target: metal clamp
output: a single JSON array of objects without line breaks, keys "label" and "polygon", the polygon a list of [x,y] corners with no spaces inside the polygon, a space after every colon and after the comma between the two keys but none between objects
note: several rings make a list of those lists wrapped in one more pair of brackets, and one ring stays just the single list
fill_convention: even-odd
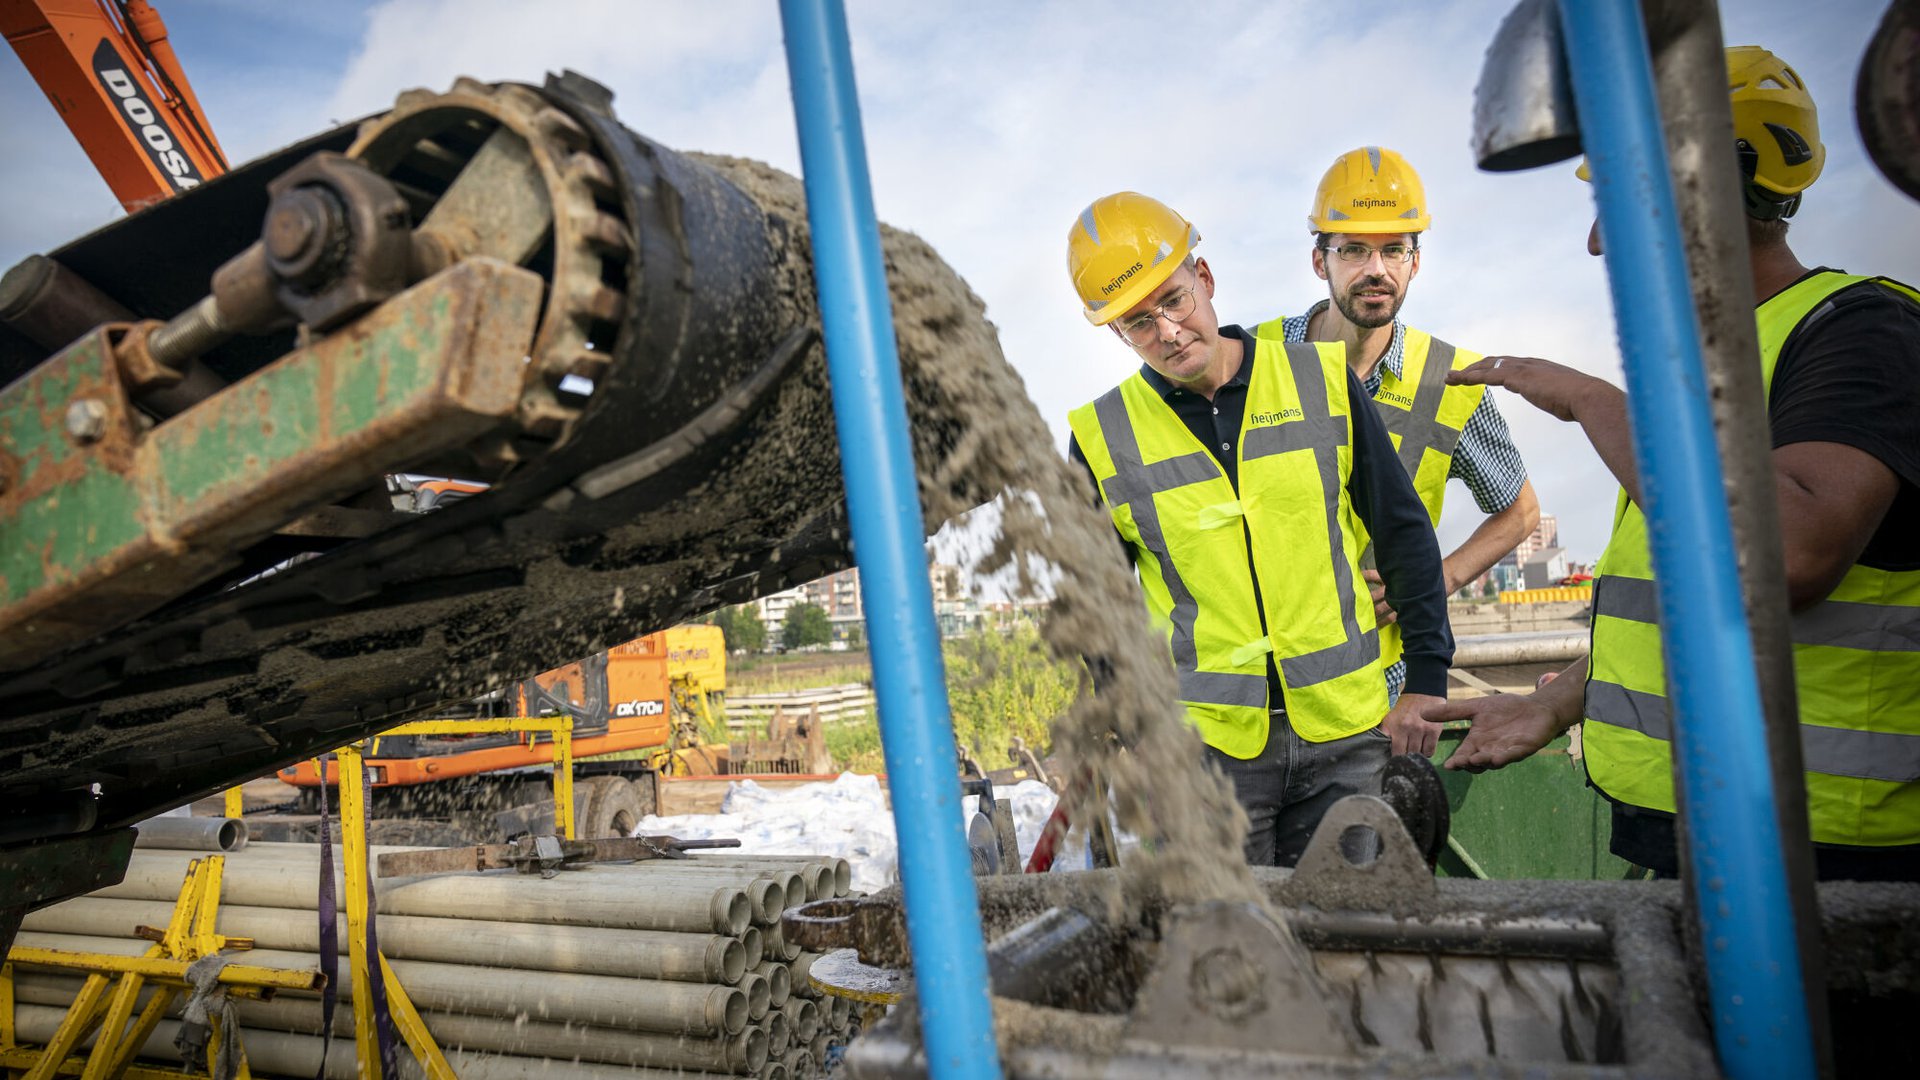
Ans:
[{"label": "metal clamp", "polygon": [[1437,895],[1435,879],[1400,819],[1384,800],[1371,795],[1353,795],[1339,801],[1326,813],[1289,881],[1283,887],[1279,897],[1285,904],[1311,904],[1322,910],[1364,910],[1409,913]]},{"label": "metal clamp", "polygon": [[1216,901],[1177,908],[1170,912],[1158,962],[1141,989],[1127,1026],[1127,1040],[1162,1046],[1203,1046],[1211,1049],[1280,1050],[1331,1057],[1355,1057],[1359,1043],[1352,1026],[1321,983],[1308,952],[1281,929],[1271,915],[1252,904]]}]

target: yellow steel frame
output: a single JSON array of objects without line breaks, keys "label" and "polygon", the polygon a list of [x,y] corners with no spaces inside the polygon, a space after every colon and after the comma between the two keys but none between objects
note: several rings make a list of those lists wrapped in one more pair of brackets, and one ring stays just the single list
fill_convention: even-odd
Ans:
[{"label": "yellow steel frame", "polygon": [[[222,951],[251,949],[252,939],[219,935],[216,928],[225,857],[216,855],[191,861],[167,928],[138,927],[135,933],[156,942],[141,957],[15,946],[0,969],[0,1068],[20,1071],[26,1080],[46,1080],[56,1075],[77,1073],[85,1080],[116,1080],[122,1078],[182,1077],[182,1072],[134,1067],[132,1060],[186,987],[186,970],[193,961]],[[47,1046],[37,1049],[18,1045],[16,1038],[12,972],[15,965],[85,974],[85,982]],[[325,985],[324,973],[228,963],[218,978],[234,996],[260,997],[277,989],[317,989]],[[136,1018],[132,1012],[145,983],[153,983],[156,992]],[[75,1052],[96,1028],[101,1032],[90,1051],[81,1056]],[[243,1050],[235,1075],[251,1078]],[[210,1052],[220,1045],[217,1017]]]},{"label": "yellow steel frame", "polygon": [[[376,962],[396,1028],[431,1080],[458,1080],[385,956],[373,954],[367,947],[369,881],[367,867],[365,752],[356,744],[338,749],[338,775],[351,980],[354,1008],[356,1049],[361,1075],[368,1080],[381,1080],[382,1072],[373,1010],[362,1006],[370,1002]],[[575,839],[571,716],[416,721],[383,732],[383,736],[471,734],[530,731],[551,733],[555,744],[554,779],[556,830],[567,839]]]},{"label": "yellow steel frame", "polygon": [[[699,676],[690,672],[673,675],[670,685],[674,705],[698,719],[698,732],[694,747],[703,747],[707,733],[715,728],[710,695]],[[694,772],[687,764],[685,757],[688,747],[679,741],[680,725],[676,724],[672,743],[654,762],[657,771],[665,776],[690,775]]]}]

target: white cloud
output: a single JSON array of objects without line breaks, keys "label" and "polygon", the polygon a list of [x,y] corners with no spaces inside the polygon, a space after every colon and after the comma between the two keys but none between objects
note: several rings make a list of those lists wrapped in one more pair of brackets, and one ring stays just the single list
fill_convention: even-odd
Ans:
[{"label": "white cloud", "polygon": [[[1545,356],[1618,380],[1617,348],[1602,264],[1583,252],[1591,198],[1566,167],[1503,176],[1476,172],[1468,149],[1473,90],[1487,43],[1510,0],[1473,0],[1384,11],[1238,0],[1207,4],[900,4],[855,0],[850,17],[876,201],[883,218],[926,236],[986,300],[1007,352],[1064,445],[1064,414],[1131,370],[1131,356],[1082,320],[1064,274],[1064,237],[1075,213],[1095,196],[1130,187],[1161,197],[1195,220],[1220,281],[1222,314],[1245,322],[1299,311],[1325,293],[1308,268],[1304,213],[1320,171],[1341,151],[1369,142],[1398,148],[1422,170],[1436,219],[1404,317],[1468,349]],[[690,4],[579,0],[535,5],[498,0],[387,0],[353,16],[365,29],[351,56],[332,59],[337,78],[281,99],[266,78],[208,80],[222,99],[205,102],[237,157],[383,106],[405,87],[446,88],[457,75],[538,82],[546,71],[572,67],[612,87],[623,122],[668,146],[754,156],[795,171],[798,157],[776,8],[737,0]],[[1810,21],[1792,0],[1724,5],[1729,40],[1766,42],[1799,66],[1826,112],[1829,170],[1798,222],[1794,238],[1807,260],[1915,278],[1914,209],[1867,166],[1850,119],[1853,70],[1882,5],[1876,0],[1841,0]],[[61,241],[111,215],[111,199],[15,66],[0,78],[30,159],[0,164],[9,202],[0,236],[0,260]],[[1597,555],[1610,523],[1611,483],[1578,432],[1497,391],[1541,496],[1577,557]],[[1479,519],[1458,487],[1441,530],[1455,544]],[[285,49],[298,59],[305,36],[288,34]]]}]

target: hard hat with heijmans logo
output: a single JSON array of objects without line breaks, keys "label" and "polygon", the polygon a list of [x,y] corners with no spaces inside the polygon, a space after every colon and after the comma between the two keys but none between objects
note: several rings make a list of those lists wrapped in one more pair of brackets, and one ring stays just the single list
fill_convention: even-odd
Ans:
[{"label": "hard hat with heijmans logo", "polygon": [[1182,216],[1156,199],[1134,192],[1120,192],[1097,199],[1082,211],[1069,231],[1069,272],[1087,320],[1096,326],[1109,324],[1149,295],[1181,265],[1201,238],[1195,228]]},{"label": "hard hat with heijmans logo", "polygon": [[1422,183],[1416,171],[1397,152],[1379,146],[1364,146],[1341,155],[1321,178],[1308,219],[1311,233],[1384,234],[1417,233],[1425,231],[1431,223]]}]

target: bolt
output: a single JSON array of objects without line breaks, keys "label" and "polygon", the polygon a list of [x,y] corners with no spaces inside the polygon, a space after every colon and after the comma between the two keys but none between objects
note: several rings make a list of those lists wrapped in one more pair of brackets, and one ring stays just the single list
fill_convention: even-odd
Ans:
[{"label": "bolt", "polygon": [[1226,1019],[1240,1019],[1262,1010],[1265,1005],[1262,975],[1239,948],[1219,947],[1208,951],[1194,960],[1189,973],[1189,985],[1196,999],[1208,1012]]},{"label": "bolt", "polygon": [[68,434],[77,444],[86,445],[97,441],[105,434],[108,411],[106,404],[97,398],[79,398],[70,403],[65,415],[65,426]]},{"label": "bolt", "polygon": [[281,262],[295,260],[314,243],[322,225],[321,216],[323,212],[318,196],[310,190],[296,189],[273,203],[263,232],[269,253]]}]

